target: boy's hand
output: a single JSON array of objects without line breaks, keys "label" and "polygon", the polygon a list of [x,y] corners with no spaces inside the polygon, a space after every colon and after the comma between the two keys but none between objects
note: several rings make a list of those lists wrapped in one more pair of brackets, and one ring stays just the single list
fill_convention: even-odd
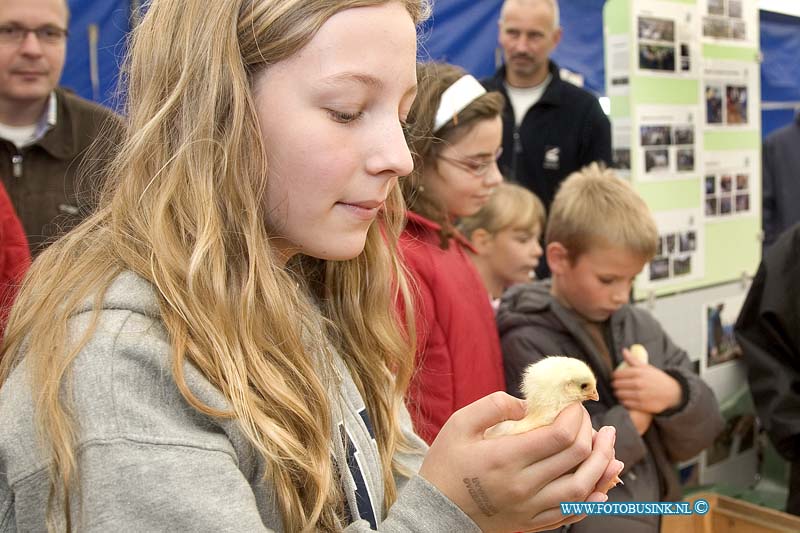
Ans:
[{"label": "boy's hand", "polygon": [[679,404],[682,398],[682,392],[681,385],[672,376],[649,364],[641,362],[634,358],[627,349],[622,349],[623,356],[629,367],[617,370],[612,375],[612,385],[615,395],[622,405],[630,410],[654,414],[658,414]]},{"label": "boy's hand", "polygon": [[628,412],[631,419],[637,431],[640,436],[644,435],[649,428],[652,422],[653,416],[652,414],[641,411],[633,410],[629,410]]}]

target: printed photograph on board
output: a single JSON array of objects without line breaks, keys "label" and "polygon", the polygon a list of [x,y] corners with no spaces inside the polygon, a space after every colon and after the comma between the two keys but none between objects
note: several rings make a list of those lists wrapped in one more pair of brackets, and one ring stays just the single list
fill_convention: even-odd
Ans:
[{"label": "printed photograph on board", "polygon": [[709,449],[706,452],[706,465],[710,466],[732,458],[753,448],[755,444],[755,429],[756,427],[755,416],[749,413],[732,417],[726,422],[726,426]]},{"label": "printed photograph on board", "polygon": [[694,126],[689,125],[687,126],[674,126],[674,144],[678,145],[689,144],[694,144]]},{"label": "printed photograph on board", "polygon": [[649,70],[675,72],[675,47],[671,46],[650,44],[639,44],[639,65],[640,69]]},{"label": "printed photograph on board", "polygon": [[694,149],[691,148],[687,149],[677,149],[677,170],[680,172],[684,172],[693,171],[695,167],[694,161]]},{"label": "printed photograph on board", "polygon": [[727,118],[726,123],[731,124],[745,124],[748,122],[747,117],[747,86],[734,86],[728,85],[726,88],[726,104]]},{"label": "printed photograph on board", "polygon": [[646,125],[640,127],[641,136],[640,141],[642,146],[671,145],[671,128],[667,125]]},{"label": "printed photograph on board", "polygon": [[640,39],[645,40],[659,41],[674,42],[675,38],[675,22],[670,19],[664,19],[652,17],[646,17],[640,16],[638,19],[638,35]]},{"label": "printed photograph on board", "polygon": [[724,0],[708,0],[708,15],[725,15],[725,9]]},{"label": "printed photograph on board", "polygon": [[669,170],[669,149],[647,149],[644,154],[645,156],[645,172],[651,172],[665,171]]},{"label": "printed photograph on board", "polygon": [[709,124],[720,124],[723,122],[722,109],[722,91],[720,87],[715,85],[708,85],[705,92],[706,112],[706,122]]},{"label": "printed photograph on board", "polygon": [[742,351],[734,335],[734,325],[742,303],[721,301],[706,305],[707,329],[706,368],[710,368],[716,365],[741,358]]}]

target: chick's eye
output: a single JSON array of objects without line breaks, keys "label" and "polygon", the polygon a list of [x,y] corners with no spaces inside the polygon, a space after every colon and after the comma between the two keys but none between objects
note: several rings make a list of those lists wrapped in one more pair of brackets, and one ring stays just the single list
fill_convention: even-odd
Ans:
[{"label": "chick's eye", "polygon": [[586,383],[582,383],[581,385],[581,389],[584,390],[586,390],[588,388],[588,384]]}]

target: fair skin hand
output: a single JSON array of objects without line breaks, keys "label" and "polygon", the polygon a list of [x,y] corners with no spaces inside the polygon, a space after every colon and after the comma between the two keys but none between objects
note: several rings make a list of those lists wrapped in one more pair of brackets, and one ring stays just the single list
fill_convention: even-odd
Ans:
[{"label": "fair skin hand", "polygon": [[552,424],[526,433],[493,439],[483,439],[486,429],[505,420],[522,418],[525,413],[525,402],[498,391],[455,412],[430,447],[419,473],[457,505],[485,532],[540,531],[579,521],[583,516],[566,517],[560,513],[559,503],[565,501],[607,501],[603,491],[622,469],[623,464],[614,458],[615,430],[609,426],[594,433],[589,416],[582,406],[575,404],[565,409]]},{"label": "fair skin hand", "polygon": [[641,436],[645,434],[649,428],[652,422],[653,418],[652,414],[641,411],[633,410],[629,410],[628,412],[633,424],[636,429],[638,434]]},{"label": "fair skin hand", "polygon": [[622,405],[632,411],[639,411],[653,415],[658,414],[668,409],[676,407],[682,399],[682,389],[678,381],[663,371],[651,365],[640,361],[632,357],[628,349],[622,349],[623,356],[629,367],[615,371],[612,376],[612,385],[615,395]]}]

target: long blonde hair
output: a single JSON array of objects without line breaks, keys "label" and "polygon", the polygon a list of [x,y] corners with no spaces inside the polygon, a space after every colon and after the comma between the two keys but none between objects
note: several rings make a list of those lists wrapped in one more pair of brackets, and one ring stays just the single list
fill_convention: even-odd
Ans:
[{"label": "long blonde hair", "polygon": [[[97,212],[41,254],[28,275],[11,316],[2,351],[0,385],[23,358],[30,369],[33,389],[39,397],[35,423],[52,458],[48,527],[54,530],[60,510],[70,530],[70,497],[77,499],[77,426],[60,394],[68,387],[71,363],[93,333],[93,325],[74,344],[68,341],[68,319],[85,299],[94,297],[96,323],[105,289],[121,271],[129,270],[152,283],[158,295],[161,317],[172,342],[172,373],[182,395],[197,410],[211,417],[234,419],[269,467],[265,481],[273,483],[286,531],[331,530],[339,528],[343,502],[330,453],[331,419],[326,384],[315,368],[320,347],[330,345],[341,354],[366,402],[381,454],[386,508],[396,499],[394,454],[407,447],[396,416],[409,380],[413,355],[413,320],[405,313],[406,328],[399,327],[394,304],[399,296],[409,303],[405,277],[394,250],[405,212],[399,187],[392,191],[380,220],[370,228],[364,252],[353,260],[338,263],[298,257],[287,270],[274,260],[264,216],[267,164],[252,96],[253,76],[302,49],[333,14],[349,8],[382,4],[388,0],[218,0],[211,9],[205,1],[154,0],[132,37],[127,66],[128,123],[125,139],[109,169]],[[229,409],[222,412],[200,402],[186,385],[184,363],[192,363],[228,399]],[[426,19],[430,10],[427,0],[401,0],[416,23]],[[298,281],[321,303],[319,310],[297,291]]]}]

